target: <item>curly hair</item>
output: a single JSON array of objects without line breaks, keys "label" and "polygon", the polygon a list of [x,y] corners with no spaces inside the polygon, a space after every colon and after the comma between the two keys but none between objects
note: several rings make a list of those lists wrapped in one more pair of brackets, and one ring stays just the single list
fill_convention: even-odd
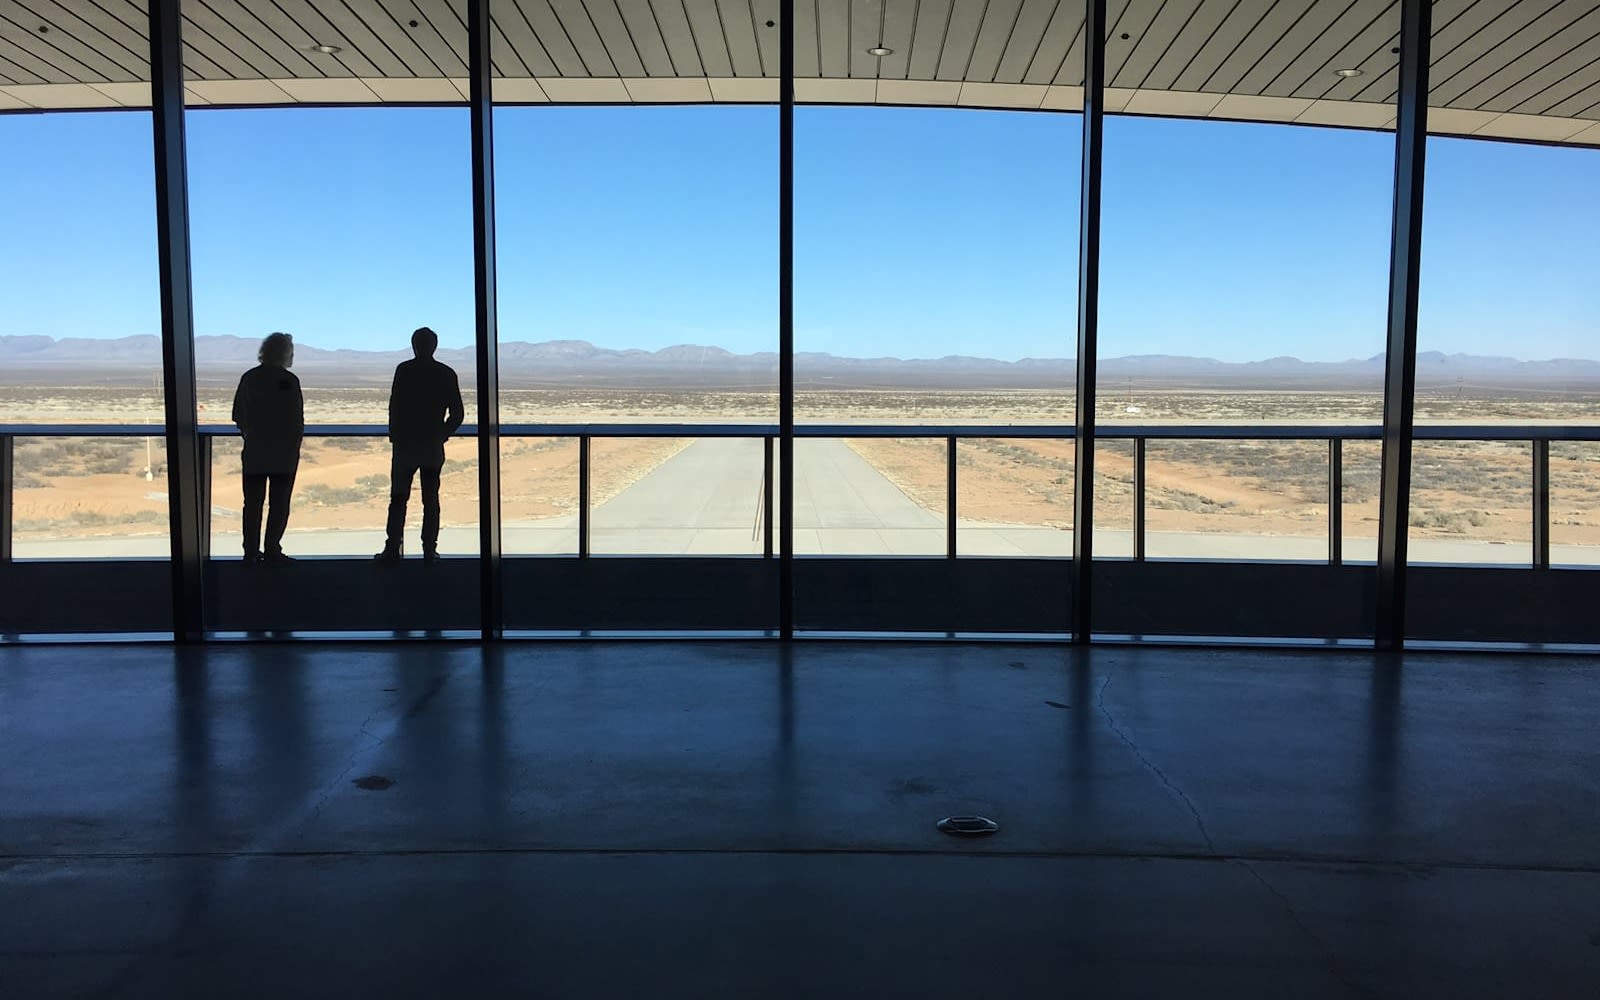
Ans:
[{"label": "curly hair", "polygon": [[282,364],[286,362],[293,348],[292,336],[282,332],[274,332],[264,339],[258,352],[258,361],[265,363]]}]

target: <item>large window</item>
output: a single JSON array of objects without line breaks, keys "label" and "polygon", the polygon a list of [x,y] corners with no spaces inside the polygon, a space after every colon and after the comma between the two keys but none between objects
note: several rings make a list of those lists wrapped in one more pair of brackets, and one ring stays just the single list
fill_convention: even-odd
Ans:
[{"label": "large window", "polygon": [[[12,449],[14,556],[19,559],[162,557],[170,555],[150,114],[146,112],[0,116],[0,189],[7,193],[4,220],[0,225],[0,446]],[[5,425],[92,425],[105,433],[41,433],[13,437]]]},{"label": "large window", "polygon": [[[1438,137],[1428,140],[1418,345],[1416,421],[1419,434],[1413,455],[1409,550],[1411,562],[1528,565],[1534,560],[1534,452],[1549,451],[1549,559],[1554,565],[1595,565],[1600,557],[1600,444],[1559,440],[1562,427],[1594,423],[1600,415],[1600,282],[1594,281],[1592,248],[1600,214],[1600,192],[1594,184],[1600,151]],[[1473,440],[1469,427],[1488,427],[1504,440]],[[1459,440],[1437,439],[1455,432],[1468,436]]]},{"label": "large window", "polygon": [[[1143,461],[1144,554],[1149,558],[1328,561],[1330,554],[1330,474],[1339,466],[1344,560],[1374,559],[1378,509],[1378,442],[1348,437],[1355,428],[1374,434],[1382,413],[1386,291],[1394,141],[1389,132],[1115,116],[1106,120],[1096,488],[1096,555],[1127,557],[1135,553],[1136,458]],[[1285,439],[1277,429],[1290,424],[1309,429],[1300,439]]]},{"label": "large window", "polygon": [[[1053,556],[1071,552],[1072,442],[1064,433],[1074,418],[1077,180],[1082,121],[1077,114],[966,109],[802,107],[796,111],[796,421],[836,427],[836,434],[796,441],[796,552],[825,555],[947,555],[950,517],[954,516],[956,554]],[[999,436],[963,436],[951,447],[942,425],[995,427]],[[915,424],[905,436],[852,434],[851,427]],[[1061,436],[1004,436],[1013,425],[1044,426]],[[951,464],[956,481],[956,511],[949,510]]]}]

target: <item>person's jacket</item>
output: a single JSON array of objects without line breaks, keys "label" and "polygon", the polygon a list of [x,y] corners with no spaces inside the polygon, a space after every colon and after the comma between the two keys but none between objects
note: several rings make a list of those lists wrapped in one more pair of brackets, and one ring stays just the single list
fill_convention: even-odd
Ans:
[{"label": "person's jacket", "polygon": [[464,408],[457,375],[452,368],[431,358],[415,358],[397,365],[389,402],[389,440],[395,445],[396,457],[421,467],[441,467],[444,461],[444,443],[461,425],[464,419]]},{"label": "person's jacket", "polygon": [[232,420],[244,436],[243,469],[245,474],[292,473],[297,468],[304,429],[303,396],[298,378],[287,369],[276,365],[261,364],[245,372],[241,378],[233,401]]}]

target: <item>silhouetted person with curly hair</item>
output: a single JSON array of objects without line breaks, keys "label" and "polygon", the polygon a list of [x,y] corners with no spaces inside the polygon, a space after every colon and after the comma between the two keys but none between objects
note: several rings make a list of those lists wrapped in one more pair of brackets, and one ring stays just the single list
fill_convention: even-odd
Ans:
[{"label": "silhouetted person with curly hair", "polygon": [[[243,546],[246,563],[294,561],[282,551],[282,540],[287,525],[304,430],[303,396],[298,378],[288,370],[293,364],[294,347],[291,335],[277,331],[264,339],[258,354],[259,365],[243,373],[233,401],[232,419],[243,436]],[[263,549],[261,531],[263,507],[270,497]]]},{"label": "silhouetted person with curly hair", "polygon": [[439,337],[430,329],[424,326],[413,333],[411,341],[415,357],[397,366],[389,400],[389,439],[392,444],[391,490],[385,547],[375,558],[383,562],[397,562],[402,558],[405,520],[413,480],[420,472],[423,512],[421,531],[423,559],[437,561],[440,524],[440,479],[445,457],[444,445],[464,421],[464,408],[457,375],[452,368],[434,359]]}]

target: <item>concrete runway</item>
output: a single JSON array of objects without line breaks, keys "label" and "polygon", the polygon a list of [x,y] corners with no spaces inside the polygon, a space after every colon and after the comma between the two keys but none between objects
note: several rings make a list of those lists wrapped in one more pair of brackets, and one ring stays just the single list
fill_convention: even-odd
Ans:
[{"label": "concrete runway", "polygon": [[[617,496],[593,508],[590,551],[606,555],[759,554],[764,546],[760,522],[762,442],[756,439],[709,439],[696,441]],[[921,507],[840,439],[796,440],[795,551],[802,555],[939,555],[945,552],[945,513]],[[1210,559],[1326,560],[1327,540],[1321,533],[1299,536],[1151,531],[1146,534],[1149,558]],[[976,557],[1071,556],[1073,532],[1040,526],[994,524],[959,519],[957,553]],[[15,541],[16,558],[109,558],[166,556],[169,547],[164,535]],[[1530,564],[1531,544],[1429,538],[1410,542],[1412,562],[1513,566]],[[504,552],[511,555],[568,554],[577,552],[577,516],[573,514],[534,521],[508,522],[503,527]],[[376,553],[385,541],[381,528],[354,530],[295,530],[292,526],[284,547],[293,555],[348,556]],[[1108,528],[1096,530],[1096,554],[1113,558],[1133,555],[1132,531]],[[439,544],[445,554],[472,555],[478,550],[476,526],[445,527]],[[1553,544],[1552,563],[1590,567],[1600,562],[1600,547]],[[1375,560],[1375,538],[1345,538],[1344,559],[1355,562]],[[238,533],[217,533],[212,548],[219,557],[231,557],[242,548]],[[412,511],[407,551],[418,552],[420,511]]]}]

